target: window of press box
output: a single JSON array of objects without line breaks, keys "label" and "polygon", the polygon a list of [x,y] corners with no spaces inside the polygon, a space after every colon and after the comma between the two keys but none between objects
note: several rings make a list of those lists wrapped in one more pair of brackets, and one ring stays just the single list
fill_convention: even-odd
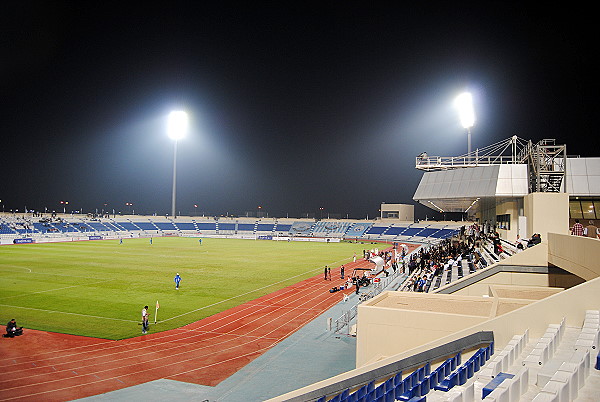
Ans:
[{"label": "window of press box", "polygon": [[502,215],[498,215],[496,216],[497,228],[499,229],[510,230],[510,214],[504,214]]}]

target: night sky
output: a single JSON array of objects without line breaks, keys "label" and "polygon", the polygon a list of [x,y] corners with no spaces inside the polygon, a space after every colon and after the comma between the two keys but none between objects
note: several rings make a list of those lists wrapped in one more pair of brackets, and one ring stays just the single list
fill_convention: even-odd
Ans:
[{"label": "night sky", "polygon": [[[187,137],[179,142],[177,208],[183,214],[256,214],[259,204],[269,216],[298,217],[311,213],[356,218],[375,217],[380,203],[410,203],[422,174],[414,168],[415,156],[424,151],[431,155],[451,156],[466,153],[466,136],[451,102],[464,89],[473,92],[477,121],[473,131],[473,148],[483,147],[515,135],[525,139],[554,138],[567,145],[569,155],[598,156],[589,141],[598,136],[591,126],[593,79],[591,58],[597,51],[597,37],[589,10],[568,9],[568,4],[536,6],[483,2],[476,6],[450,2],[420,6],[389,6],[294,2],[289,5],[269,6],[166,2],[160,7],[142,3],[135,5],[83,2],[64,3],[4,2],[0,7],[2,58],[0,65],[0,101],[2,137],[0,198],[5,209],[62,210],[60,200],[69,200],[69,209],[93,211],[105,208],[128,212],[127,201],[137,213],[169,214],[171,206],[173,143],[166,135],[166,115],[175,108],[188,111],[192,127]],[[432,212],[420,207],[416,214],[421,217]]]}]

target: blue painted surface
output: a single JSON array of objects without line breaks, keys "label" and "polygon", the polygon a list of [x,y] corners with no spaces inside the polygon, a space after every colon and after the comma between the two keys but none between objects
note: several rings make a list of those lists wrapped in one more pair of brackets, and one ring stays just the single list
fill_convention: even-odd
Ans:
[{"label": "blue painted surface", "polygon": [[490,381],[482,390],[482,399],[483,399],[488,395],[504,381],[504,380],[513,378],[514,376],[513,374],[505,373],[500,372],[497,376]]}]

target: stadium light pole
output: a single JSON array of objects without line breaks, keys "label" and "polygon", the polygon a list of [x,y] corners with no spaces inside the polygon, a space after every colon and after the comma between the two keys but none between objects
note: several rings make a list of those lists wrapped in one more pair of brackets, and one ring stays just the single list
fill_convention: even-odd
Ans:
[{"label": "stadium light pole", "polygon": [[458,110],[462,126],[467,130],[468,142],[468,151],[467,156],[470,157],[471,151],[471,129],[474,125],[475,121],[475,115],[473,105],[472,96],[469,92],[465,92],[456,97],[454,104]]},{"label": "stadium light pole", "polygon": [[173,111],[169,114],[168,121],[168,135],[174,142],[173,172],[172,199],[172,206],[171,210],[173,219],[176,219],[176,177],[177,155],[177,146],[178,140],[182,139],[186,135],[188,128],[188,117],[186,111]]}]

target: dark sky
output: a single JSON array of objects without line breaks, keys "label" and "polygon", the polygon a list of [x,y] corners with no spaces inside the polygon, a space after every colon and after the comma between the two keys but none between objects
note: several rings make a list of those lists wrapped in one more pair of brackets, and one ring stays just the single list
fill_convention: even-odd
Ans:
[{"label": "dark sky", "polygon": [[0,101],[2,136],[0,200],[6,209],[59,209],[60,200],[68,200],[71,208],[92,211],[105,205],[126,212],[125,202],[132,202],[136,212],[165,214],[170,211],[174,143],[166,136],[166,117],[171,110],[183,108],[191,115],[192,130],[178,145],[178,210],[185,215],[196,211],[214,214],[256,212],[259,205],[272,216],[298,216],[324,208],[325,213],[361,218],[376,215],[380,203],[410,203],[422,174],[414,168],[414,157],[425,150],[430,155],[456,156],[466,152],[466,136],[451,102],[463,89],[473,92],[478,122],[473,129],[473,147],[483,147],[514,135],[527,139],[555,138],[568,146],[568,154],[599,155],[588,143],[598,135],[591,127],[592,57],[596,52],[596,34],[589,11],[556,6],[482,2],[476,6],[450,2],[420,6],[387,6],[296,2],[292,5],[242,6],[221,2],[196,2],[192,5],[163,2],[163,6],[79,2],[67,3],[4,2],[0,7],[1,59],[0,64]]}]

